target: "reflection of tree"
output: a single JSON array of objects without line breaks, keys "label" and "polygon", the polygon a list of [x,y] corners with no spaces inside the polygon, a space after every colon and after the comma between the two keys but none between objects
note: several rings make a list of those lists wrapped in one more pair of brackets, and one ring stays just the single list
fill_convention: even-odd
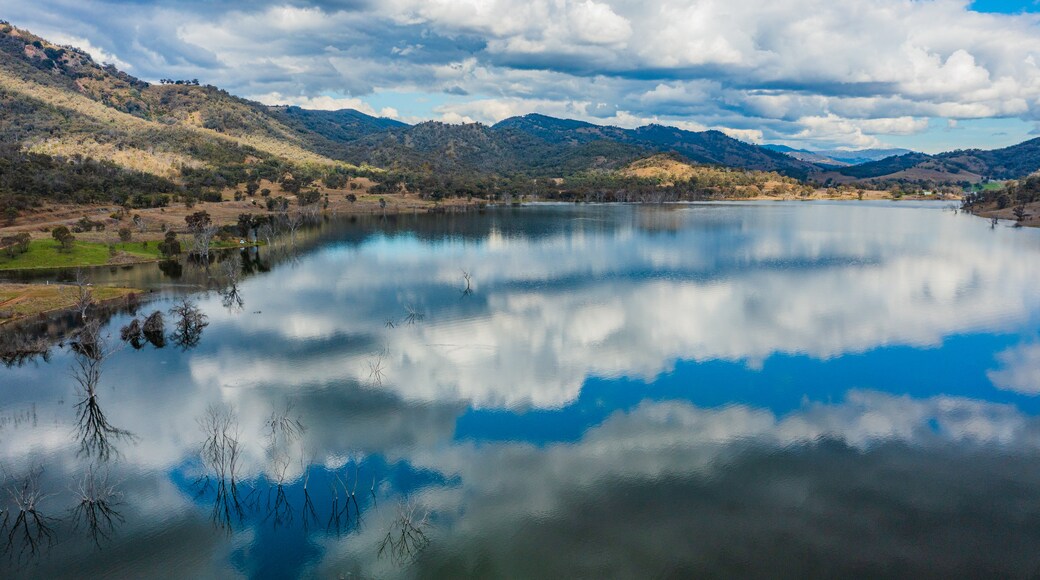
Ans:
[{"label": "reflection of tree", "polygon": [[169,313],[175,317],[175,329],[171,337],[173,342],[185,350],[192,348],[199,343],[203,329],[208,326],[207,317],[194,302],[187,298],[185,298],[170,308]]},{"label": "reflection of tree", "polygon": [[221,264],[221,269],[223,273],[224,285],[220,292],[223,306],[232,311],[239,311],[243,308],[244,302],[238,287],[241,275],[243,269],[243,265],[240,253],[234,252],[226,259]]},{"label": "reflection of tree", "polygon": [[[349,475],[347,480],[340,478],[339,473],[335,474],[334,481],[330,484],[332,496],[330,515],[326,528],[327,533],[339,535],[350,527],[350,505],[354,504],[355,521],[360,522],[360,511],[356,494],[359,467],[355,463],[355,475],[353,488],[348,487],[349,481]],[[341,488],[343,492],[343,502],[341,507],[339,493]]]},{"label": "reflection of tree", "polygon": [[159,270],[166,276],[173,279],[181,278],[183,274],[183,266],[177,260],[169,259],[171,260],[166,260],[159,263]]},{"label": "reflection of tree", "polygon": [[374,385],[381,386],[386,377],[385,373],[384,360],[385,353],[381,352],[376,359],[367,361],[369,372],[369,381]]},{"label": "reflection of tree", "polygon": [[301,417],[294,415],[294,405],[293,401],[288,401],[283,409],[273,412],[265,423],[266,433],[268,441],[268,448],[272,451],[284,449],[289,444],[299,439],[306,430]]},{"label": "reflection of tree", "polygon": [[78,502],[73,509],[76,530],[83,526],[99,548],[101,539],[108,539],[110,533],[114,530],[116,523],[121,523],[125,520],[117,510],[122,496],[114,484],[110,484],[107,472],[101,475],[91,466],[74,491]]},{"label": "reflection of tree", "polygon": [[309,490],[310,469],[309,464],[304,466],[303,485],[304,503],[302,511],[304,532],[308,533],[310,525],[318,525],[319,523],[317,512],[314,506]]},{"label": "reflection of tree", "polygon": [[471,273],[465,270],[462,270],[462,274],[464,279],[465,284],[465,288],[463,289],[462,294],[464,297],[473,294],[472,283],[472,278]]},{"label": "reflection of tree", "polygon": [[422,307],[410,304],[405,306],[406,313],[405,322],[409,325],[413,325],[421,322],[425,319],[425,314],[421,308]]},{"label": "reflection of tree", "polygon": [[7,548],[13,555],[16,548],[19,556],[35,556],[42,547],[49,546],[53,541],[52,519],[40,512],[40,505],[47,496],[41,490],[39,479],[43,469],[38,467],[30,470],[26,476],[6,489],[12,505],[8,512],[4,512],[2,530],[7,532]]},{"label": "reflection of tree", "polygon": [[91,322],[81,331],[78,342],[74,344],[76,356],[73,366],[72,375],[77,384],[80,401],[76,406],[77,412],[78,438],[80,442],[80,454],[96,457],[103,461],[107,461],[115,450],[113,444],[115,440],[134,438],[130,432],[114,427],[107,419],[100,405],[97,389],[101,376],[104,363],[113,352],[108,349],[106,339],[101,335],[100,328],[96,322]]},{"label": "reflection of tree", "polygon": [[419,555],[431,542],[425,531],[430,527],[429,511],[421,510],[416,504],[402,502],[397,505],[397,513],[379,547],[378,558],[389,557],[395,564],[402,565],[409,562]]},{"label": "reflection of tree", "polygon": [[292,525],[294,517],[294,510],[286,495],[285,486],[287,473],[290,462],[289,457],[283,457],[276,473],[275,485],[269,487],[267,494],[266,507],[267,514],[263,521],[270,521],[275,528]]},{"label": "reflection of tree", "polygon": [[44,338],[32,337],[25,333],[15,331],[5,336],[0,336],[0,361],[7,367],[21,366],[37,358],[42,358],[45,362],[49,360],[50,344]]},{"label": "reflection of tree", "polygon": [[241,520],[244,514],[238,493],[237,479],[241,450],[239,440],[239,430],[237,416],[232,408],[228,407],[211,406],[203,416],[198,419],[199,425],[206,437],[199,455],[207,472],[195,482],[200,488],[199,495],[204,493],[213,485],[216,494],[212,514],[214,525],[231,533],[234,518]]}]

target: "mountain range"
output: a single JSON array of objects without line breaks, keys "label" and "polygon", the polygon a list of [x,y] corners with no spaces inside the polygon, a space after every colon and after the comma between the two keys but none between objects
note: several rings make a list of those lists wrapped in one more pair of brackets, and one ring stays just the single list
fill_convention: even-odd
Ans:
[{"label": "mountain range", "polygon": [[110,65],[100,65],[78,48],[60,46],[7,23],[0,23],[0,143],[31,153],[61,158],[89,159],[117,169],[178,184],[191,183],[198,187],[239,184],[262,169],[271,174],[306,170],[433,172],[544,178],[622,169],[635,161],[662,153],[676,154],[694,163],[773,172],[803,180],[840,182],[898,180],[925,180],[955,183],[1021,177],[1040,169],[1040,139],[993,151],[968,150],[932,155],[901,150],[809,151],[774,145],[759,146],[734,139],[719,131],[689,131],[657,124],[628,129],[532,114],[509,118],[493,125],[425,122],[412,125],[351,110],[325,111],[260,104],[193,80],[142,81]]},{"label": "mountain range", "polygon": [[817,150],[799,149],[777,144],[766,144],[762,147],[823,167],[842,167],[872,162],[891,157],[914,153],[910,150],[900,148],[845,150],[839,149]]}]

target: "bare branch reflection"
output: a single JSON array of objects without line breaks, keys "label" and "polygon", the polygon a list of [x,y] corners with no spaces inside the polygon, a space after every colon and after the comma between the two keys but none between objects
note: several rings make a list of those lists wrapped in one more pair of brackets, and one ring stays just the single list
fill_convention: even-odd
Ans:
[{"label": "bare branch reflection", "polygon": [[[40,483],[43,467],[34,467],[20,480],[7,487],[6,491],[12,505],[5,514],[3,526],[7,534],[6,548],[12,556],[19,559],[35,557],[42,548],[50,546],[53,542],[53,519],[41,513],[41,504],[47,496],[42,491]],[[14,517],[9,522],[9,515]]]},{"label": "bare branch reflection", "polygon": [[196,303],[188,298],[184,298],[170,309],[169,313],[175,317],[175,329],[171,337],[174,343],[183,350],[187,350],[197,345],[201,339],[202,331],[208,324],[207,317],[199,308]]},{"label": "bare branch reflection", "polygon": [[401,501],[397,507],[397,514],[380,544],[378,552],[378,558],[387,557],[398,566],[408,563],[418,556],[429,544],[430,540],[426,532],[430,525],[429,518],[429,512],[410,502]]},{"label": "bare branch reflection", "polygon": [[98,548],[100,548],[102,539],[107,540],[115,528],[115,524],[125,521],[116,508],[121,504],[122,494],[117,490],[117,486],[110,482],[108,473],[99,473],[92,465],[86,473],[74,491],[78,502],[73,509],[73,516],[75,523],[75,529],[85,528]]},{"label": "bare branch reflection", "polygon": [[134,435],[128,431],[116,427],[109,422],[100,404],[98,389],[104,363],[114,353],[109,348],[97,322],[90,322],[80,331],[78,341],[73,345],[76,356],[73,364],[72,375],[77,384],[77,390],[80,400],[77,404],[77,434],[80,445],[80,454],[106,461],[117,451],[114,447],[114,442],[118,440],[134,440]]},{"label": "bare branch reflection", "polygon": [[215,491],[212,519],[215,526],[226,531],[230,534],[233,530],[233,520],[241,520],[244,514],[238,492],[237,474],[241,459],[240,435],[237,415],[232,408],[211,405],[203,416],[198,419],[198,423],[206,438],[200,451],[200,457],[206,472],[196,482],[200,489],[199,496],[213,487]]},{"label": "bare branch reflection", "polygon": [[244,301],[238,288],[243,268],[243,263],[239,252],[234,252],[222,262],[220,268],[223,275],[224,285],[219,293],[221,297],[223,306],[230,311],[235,312],[239,312],[243,309]]}]

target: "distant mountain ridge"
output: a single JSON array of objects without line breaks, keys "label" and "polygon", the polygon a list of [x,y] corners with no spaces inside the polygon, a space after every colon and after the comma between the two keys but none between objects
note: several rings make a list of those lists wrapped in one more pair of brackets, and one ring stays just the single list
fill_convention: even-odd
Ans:
[{"label": "distant mountain ridge", "polygon": [[797,159],[825,167],[837,167],[862,164],[881,160],[885,158],[913,153],[912,150],[899,148],[877,149],[844,150],[836,149],[819,150],[799,149],[783,145],[771,144],[765,144],[764,148],[783,153]]}]

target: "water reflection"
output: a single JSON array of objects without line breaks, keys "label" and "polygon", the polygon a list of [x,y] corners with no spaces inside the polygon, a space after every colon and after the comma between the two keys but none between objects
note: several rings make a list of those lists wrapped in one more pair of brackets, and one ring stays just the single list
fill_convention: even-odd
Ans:
[{"label": "water reflection", "polygon": [[108,471],[102,471],[91,465],[75,488],[76,504],[73,509],[74,529],[84,528],[99,549],[103,540],[109,540],[117,525],[125,521],[119,510],[122,500],[122,493],[117,490],[118,486],[110,481]]},{"label": "water reflection", "polygon": [[238,481],[241,458],[240,435],[237,416],[232,408],[226,407],[211,406],[203,416],[198,419],[199,426],[206,438],[200,450],[200,456],[205,470],[204,474],[196,482],[199,497],[212,492],[213,497],[212,520],[215,526],[231,533],[233,523],[242,520],[244,513],[238,487]]},{"label": "water reflection", "polygon": [[134,435],[128,431],[116,427],[109,422],[101,406],[98,388],[105,362],[115,353],[109,348],[107,338],[101,334],[100,326],[95,322],[91,322],[78,332],[78,340],[72,343],[75,356],[71,374],[77,386],[78,401],[75,406],[77,413],[77,438],[79,442],[79,454],[88,457],[95,457],[101,461],[107,461],[118,452],[114,444],[119,441],[131,441],[135,439]]},{"label": "water reflection", "polygon": [[[68,437],[82,410],[62,401],[84,391],[66,370],[99,352],[85,338],[53,350],[50,362],[2,369],[0,427],[0,463],[11,469],[4,487],[14,489],[38,466],[39,513],[68,519],[44,520],[54,541],[28,574],[56,578],[87,564],[94,575],[137,576],[164,569],[201,577],[584,576],[818,575],[1029,574],[1040,564],[1040,401],[1034,397],[1040,273],[1027,265],[1040,253],[1039,232],[990,227],[986,221],[912,205],[806,203],[655,207],[553,207],[418,219],[376,216],[298,232],[294,250],[270,246],[218,257],[210,268],[186,268],[175,285],[158,268],[118,271],[96,283],[155,282],[163,294],[148,306],[152,316],[118,313],[101,331],[125,327],[131,345],[104,359],[104,422],[139,437],[102,465]],[[21,508],[5,498],[4,513],[13,523]],[[134,542],[163,536],[166,550]],[[184,348],[146,348],[155,338]]]},{"label": "water reflection", "polygon": [[43,512],[41,505],[46,497],[41,488],[40,479],[43,467],[34,466],[24,476],[15,478],[5,489],[9,499],[9,507],[0,514],[0,533],[6,533],[6,550],[12,559],[20,563],[37,556],[40,551],[51,546],[54,540],[54,519]]}]

